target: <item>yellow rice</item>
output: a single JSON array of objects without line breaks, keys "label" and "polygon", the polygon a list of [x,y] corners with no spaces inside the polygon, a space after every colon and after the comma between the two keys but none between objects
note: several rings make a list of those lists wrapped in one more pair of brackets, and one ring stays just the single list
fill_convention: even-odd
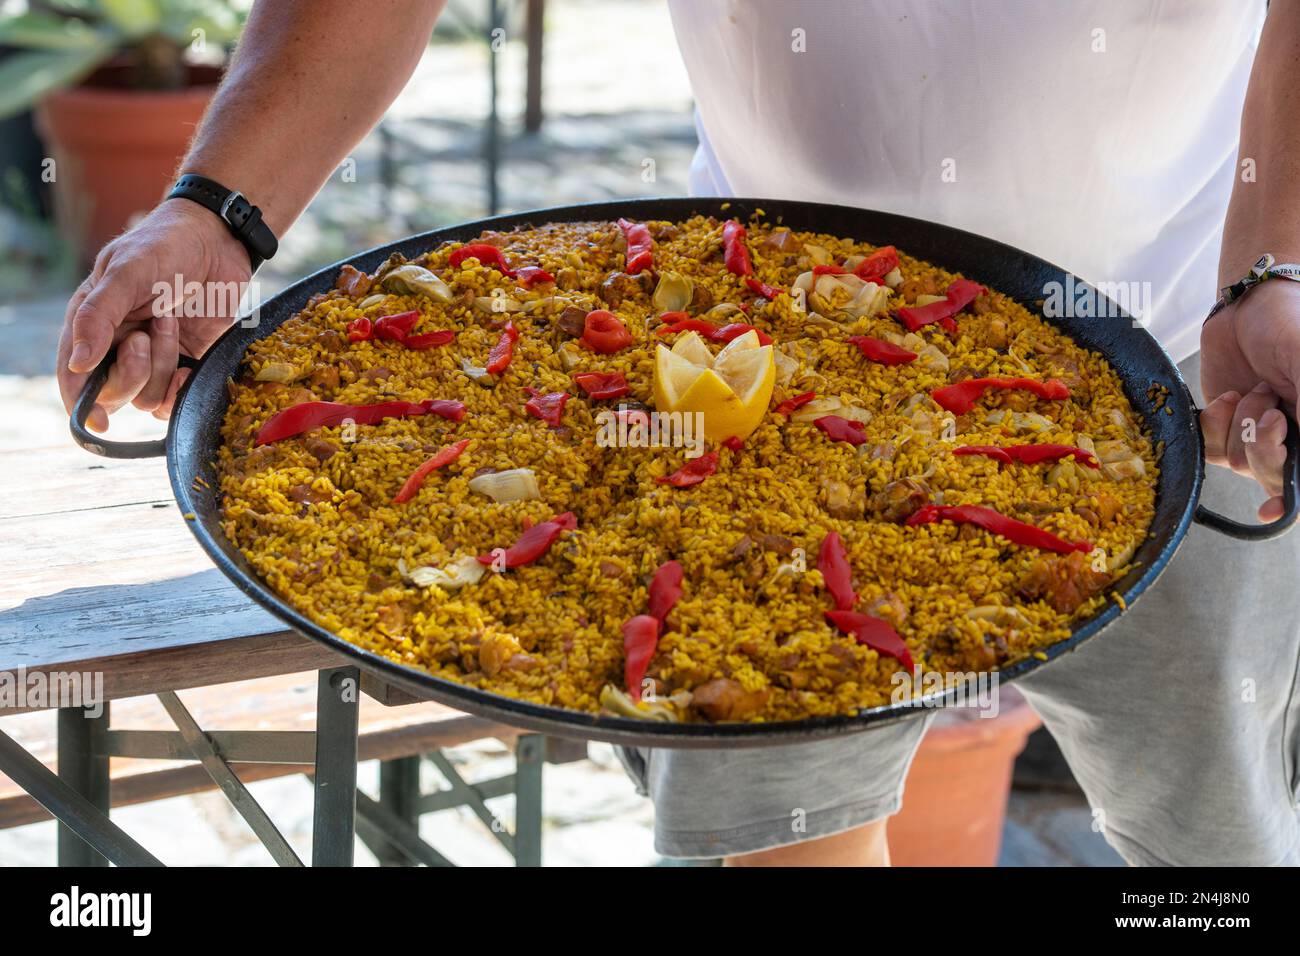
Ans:
[{"label": "yellow rice", "polygon": [[[771,404],[812,389],[871,411],[863,447],[831,441],[813,426],[770,413],[737,453],[723,448],[717,473],[691,489],[655,483],[687,461],[682,448],[608,448],[597,445],[595,412],[619,403],[589,401],[564,368],[556,349],[570,338],[553,325],[566,300],[598,308],[601,283],[623,267],[625,242],[613,222],[557,224],[492,237],[513,265],[541,265],[559,280],[527,290],[471,257],[457,269],[446,265],[452,242],[416,260],[445,279],[457,297],[449,306],[423,296],[387,294],[359,308],[374,291],[322,296],[249,350],[243,375],[232,383],[219,466],[226,532],[272,589],[324,628],[394,661],[498,694],[586,712],[601,710],[602,688],[623,686],[623,622],[645,610],[649,577],[664,560],[677,559],[684,568],[683,592],[648,667],[658,695],[640,711],[684,719],[773,720],[846,713],[891,701],[900,665],[825,623],[830,602],[815,563],[820,542],[831,529],[843,536],[863,610],[891,621],[925,671],[989,670],[1040,653],[1105,604],[1104,584],[1118,576],[1151,523],[1157,467],[1152,448],[1108,363],[992,289],[961,315],[956,338],[931,325],[919,334],[945,356],[948,367],[874,365],[843,340],[853,334],[896,337],[905,330],[888,311],[873,317],[809,316],[784,295],[769,304],[722,266],[720,221],[699,217],[682,224],[655,223],[654,270],[688,275],[713,303],[749,303],[751,312],[722,320],[754,323],[798,360],[797,372],[778,385]],[[911,478],[945,504],[981,504],[1101,549],[1104,581],[1050,554],[948,521],[914,528],[882,518],[880,501],[890,483]],[[469,410],[460,424],[428,415],[345,429],[327,428],[255,449],[251,438],[271,414],[305,399],[359,403],[460,398]],[[435,567],[513,543],[525,526],[569,510],[579,523],[537,561],[452,592],[410,584],[400,569]],[[1132,478],[1070,465],[1011,465],[950,454],[955,445],[1082,441],[1124,443],[1142,474]],[[954,379],[990,375],[1047,379],[1065,372],[1081,384],[1067,401],[1026,400],[1026,392],[990,392],[957,424],[956,442],[937,433],[944,416],[923,394]],[[615,306],[635,345],[613,356],[583,351],[578,370],[621,371],[631,387],[623,402],[651,405],[656,318],[646,291]],[[840,261],[874,247],[826,235],[796,234],[785,251],[764,242],[778,225],[748,224],[756,278],[786,289],[811,266],[809,243]],[[512,363],[490,389],[470,381],[461,360],[481,367],[505,317],[472,303],[497,288],[521,303],[558,296],[533,312],[509,315],[521,332]],[[390,341],[339,342],[349,321],[419,309],[417,333],[453,328],[457,339],[447,347],[415,352]],[[533,468],[543,499],[500,504],[467,490],[471,477],[483,469]],[[900,252],[903,283],[890,298],[890,309],[944,289],[957,276]],[[430,476],[410,503],[390,503],[409,474],[436,450],[465,437],[474,441],[458,461]],[[525,386],[571,394],[559,433],[524,412]],[[691,691],[709,684],[724,691],[722,709],[692,707]],[[1038,432],[1014,432],[999,411],[1041,416]],[[257,382],[255,376],[273,363],[292,366],[295,382]],[[337,447],[323,462],[308,448],[312,441]],[[1080,575],[1092,584],[1076,597],[1064,593]]]}]

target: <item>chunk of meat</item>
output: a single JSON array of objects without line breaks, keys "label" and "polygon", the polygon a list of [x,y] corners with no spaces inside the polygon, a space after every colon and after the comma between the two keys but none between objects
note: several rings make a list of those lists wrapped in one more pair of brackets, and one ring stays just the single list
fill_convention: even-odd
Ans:
[{"label": "chunk of meat", "polygon": [[1106,571],[1098,571],[1093,568],[1091,556],[1076,551],[1066,555],[1044,555],[1035,559],[1017,584],[1018,593],[1029,600],[1044,599],[1059,613],[1071,614],[1090,598],[1099,593],[1111,582],[1111,575]]},{"label": "chunk of meat", "polygon": [[347,338],[336,330],[328,329],[317,334],[316,339],[323,349],[328,352],[342,352],[347,346]]},{"label": "chunk of meat", "polygon": [[307,451],[322,463],[339,452],[340,448],[331,441],[321,436],[309,435],[304,441],[304,445]]},{"label": "chunk of meat", "polygon": [[781,253],[795,253],[803,246],[796,238],[790,229],[773,229],[761,244],[760,248]]},{"label": "chunk of meat", "polygon": [[391,369],[381,366],[377,366],[366,370],[362,373],[361,378],[370,383],[387,380],[392,374]]},{"label": "chunk of meat", "polygon": [[350,297],[356,298],[366,295],[370,290],[373,281],[371,277],[349,264],[345,264],[340,271],[335,287]]},{"label": "chunk of meat", "polygon": [[930,490],[926,482],[918,478],[905,478],[889,482],[871,498],[871,506],[881,520],[897,523],[903,523],[915,512],[930,501]]},{"label": "chunk of meat", "polygon": [[298,484],[293,486],[287,491],[286,495],[290,500],[300,503],[321,503],[331,500],[332,492],[325,490],[319,490],[308,484]]},{"label": "chunk of meat", "polygon": [[694,283],[692,295],[688,310],[697,315],[706,312],[715,305],[715,296],[701,283]]},{"label": "chunk of meat", "polygon": [[600,298],[612,308],[618,308],[627,299],[649,294],[652,288],[652,276],[647,270],[634,276],[621,272],[613,272],[602,282],[599,292]]},{"label": "chunk of meat", "polygon": [[556,319],[555,324],[560,331],[571,337],[581,337],[584,333],[587,310],[575,305],[570,305],[564,309]]},{"label": "chunk of meat", "polygon": [[737,681],[727,678],[719,678],[695,688],[692,692],[691,705],[707,719],[713,722],[743,720],[761,711],[769,696],[768,690],[748,691]]},{"label": "chunk of meat", "polygon": [[331,365],[324,365],[316,368],[311,374],[308,381],[313,390],[333,391],[337,389],[340,383],[340,373],[338,367]]}]

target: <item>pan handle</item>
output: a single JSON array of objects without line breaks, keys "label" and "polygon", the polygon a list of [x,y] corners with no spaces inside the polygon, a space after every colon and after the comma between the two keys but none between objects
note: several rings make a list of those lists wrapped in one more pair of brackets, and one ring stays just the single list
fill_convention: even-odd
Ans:
[{"label": "pan handle", "polygon": [[[116,459],[136,459],[162,456],[166,452],[166,439],[135,442],[116,442],[107,440],[93,433],[85,425],[116,358],[116,348],[113,348],[90,374],[75,402],[70,420],[70,427],[73,440],[81,447],[87,451],[100,456]],[[198,360],[183,354],[179,358],[178,367],[194,369],[199,365]]]},{"label": "pan handle", "polygon": [[[1271,539],[1282,534],[1291,528],[1300,516],[1300,497],[1297,492],[1297,487],[1300,482],[1300,428],[1290,414],[1283,411],[1286,421],[1286,457],[1283,469],[1283,515],[1271,522],[1262,525],[1245,524],[1226,517],[1198,504],[1193,517],[1196,522],[1236,539],[1254,541]],[[1199,428],[1200,409],[1194,409]]]}]

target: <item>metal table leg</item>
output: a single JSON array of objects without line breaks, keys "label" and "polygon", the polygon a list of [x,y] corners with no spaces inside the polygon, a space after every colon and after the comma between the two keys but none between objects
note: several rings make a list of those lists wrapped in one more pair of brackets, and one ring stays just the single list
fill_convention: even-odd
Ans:
[{"label": "metal table leg", "polygon": [[530,734],[519,737],[516,747],[516,813],[514,847],[516,865],[520,867],[541,867],[542,821],[542,776],[546,753],[546,737],[538,734]]},{"label": "metal table leg", "polygon": [[159,861],[116,825],[98,808],[4,733],[0,731],[0,769],[60,821],[69,825],[107,859],[118,866],[160,866]]},{"label": "metal table leg", "polygon": [[352,866],[354,856],[360,679],[357,667],[344,667],[319,672],[314,783],[315,797],[312,862],[314,866]]},{"label": "metal table leg", "polygon": [[[398,758],[382,762],[380,766],[379,793],[379,804],[396,818],[418,829],[420,807],[420,756]],[[382,866],[404,866],[410,863],[408,856],[390,843],[386,842],[376,849],[376,856]]]},{"label": "metal table leg", "polygon": [[[107,816],[111,808],[109,762],[104,741],[110,722],[108,703],[104,703],[99,717],[89,716],[84,708],[77,707],[61,708],[57,715],[57,770],[59,778],[84,797],[92,807]],[[59,866],[106,867],[110,863],[64,823],[59,822],[57,834],[57,860]]]}]

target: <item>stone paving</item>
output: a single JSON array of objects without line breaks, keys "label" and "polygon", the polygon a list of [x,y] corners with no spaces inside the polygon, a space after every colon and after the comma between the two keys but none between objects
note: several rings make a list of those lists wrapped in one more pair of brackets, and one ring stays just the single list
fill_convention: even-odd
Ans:
[{"label": "stone paving", "polygon": [[[549,7],[546,67],[547,122],[542,133],[531,138],[518,132],[523,76],[521,44],[508,42],[500,57],[503,164],[500,178],[502,211],[626,196],[683,194],[694,139],[689,89],[663,8],[658,2],[553,0]],[[486,214],[486,190],[478,159],[486,104],[485,49],[444,43],[432,45],[412,81],[385,120],[329,182],[283,244],[281,253],[259,276],[266,296],[308,272],[355,251],[414,232]],[[661,862],[652,849],[650,803],[634,793],[609,746],[592,744],[590,761],[546,768],[544,853],[547,865],[650,865]],[[50,370],[68,290],[59,289],[34,300],[0,305],[0,451],[65,442],[66,420]],[[116,810],[115,819],[168,862],[198,865],[270,865],[270,858],[220,795],[212,793]],[[1001,865],[1118,865],[1119,859],[1091,829],[1088,808],[1058,764],[1047,776],[1056,783],[1043,790],[1041,767],[1032,789],[1013,793]],[[421,833],[454,861],[462,864],[507,865],[509,858],[477,819],[463,809],[423,818]],[[302,855],[310,852],[310,785],[301,777],[253,783],[251,789]],[[42,824],[0,833],[0,865],[48,864],[53,859],[54,825]],[[512,760],[502,745],[488,740],[455,750],[452,757],[470,780],[508,771]],[[111,438],[132,439],[160,433],[159,422],[130,410],[115,416]],[[375,763],[361,766],[361,786],[373,793],[378,780]],[[492,802],[504,819],[510,819],[510,798]],[[655,181],[642,179],[646,158],[654,159]],[[637,37],[637,44],[598,42],[619,35]],[[372,856],[361,848],[358,862],[373,865]]]}]

